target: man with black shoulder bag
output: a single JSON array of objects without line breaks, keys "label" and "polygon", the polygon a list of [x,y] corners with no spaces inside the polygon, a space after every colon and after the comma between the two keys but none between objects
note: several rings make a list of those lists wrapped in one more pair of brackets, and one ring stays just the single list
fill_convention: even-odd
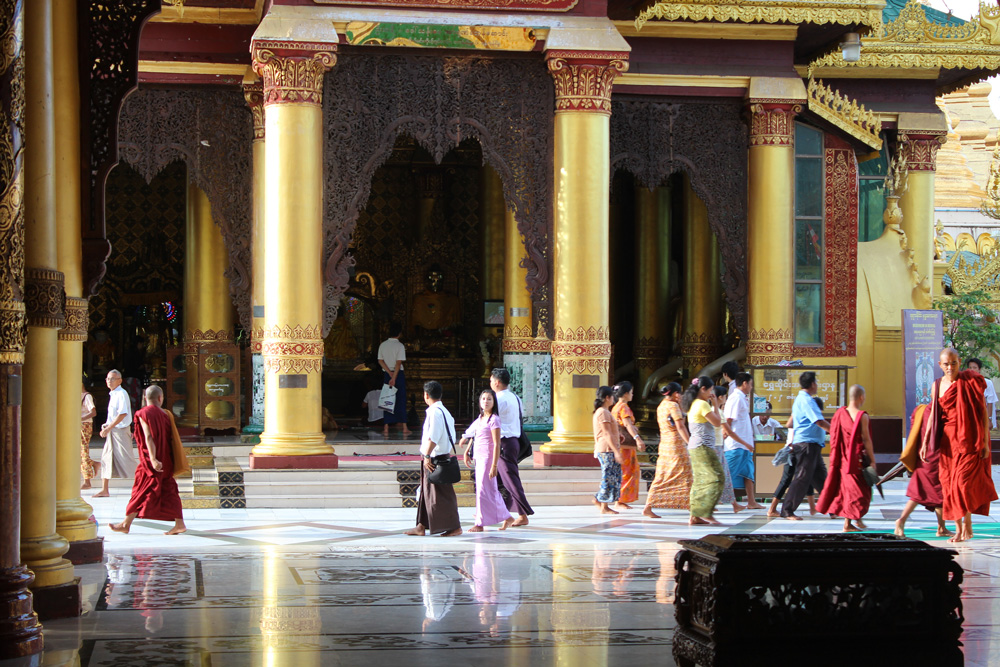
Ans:
[{"label": "man with black shoulder bag", "polygon": [[429,381],[424,384],[424,400],[427,406],[423,428],[420,452],[422,456],[420,490],[417,506],[417,525],[404,533],[408,535],[422,536],[429,533],[448,537],[462,535],[457,498],[453,485],[460,477],[457,458],[453,456],[455,427],[454,418],[442,403],[443,389],[439,382]]},{"label": "man with black shoulder bag", "polygon": [[[497,468],[498,472],[498,488],[505,502],[507,509],[519,516],[511,526],[515,527],[528,525],[528,516],[534,513],[526,498],[520,478],[518,466],[523,448],[527,451],[525,457],[531,453],[530,441],[525,438],[523,427],[523,407],[520,399],[508,388],[511,380],[509,371],[505,368],[494,368],[491,374],[490,385],[496,395],[498,411],[501,423],[500,458]],[[526,447],[522,447],[522,438],[524,438]]]}]

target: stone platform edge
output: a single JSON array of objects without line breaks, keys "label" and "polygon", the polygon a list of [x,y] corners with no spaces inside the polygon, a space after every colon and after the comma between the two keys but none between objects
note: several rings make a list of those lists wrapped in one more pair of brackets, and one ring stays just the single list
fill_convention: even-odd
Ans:
[{"label": "stone platform edge", "polygon": [[339,467],[339,457],[335,454],[300,456],[261,456],[251,453],[249,459],[249,466],[251,470],[273,469],[335,469]]}]

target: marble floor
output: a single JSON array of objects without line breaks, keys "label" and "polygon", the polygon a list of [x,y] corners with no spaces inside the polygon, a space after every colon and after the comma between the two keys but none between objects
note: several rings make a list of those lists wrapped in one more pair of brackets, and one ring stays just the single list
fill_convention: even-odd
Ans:
[{"label": "marble floor", "polygon": [[[708,533],[821,533],[838,531],[841,522],[815,516],[798,523],[765,518],[762,512],[719,513],[724,526],[710,530],[688,527],[683,512],[664,511],[661,520],[642,519],[638,510],[612,517],[597,515],[591,507],[545,507],[532,517],[529,527],[444,538],[401,535],[413,522],[413,509],[219,509],[186,511],[188,534],[164,537],[165,524],[137,519],[129,536],[104,530],[106,562],[77,567],[86,594],[82,618],[45,623],[47,653],[19,664],[102,666],[161,665],[365,665],[497,665],[538,666],[669,665],[673,623],[673,561],[680,540]],[[978,520],[976,539],[957,548],[959,564],[966,570],[963,591],[966,666],[1000,665],[1000,523],[991,517]],[[889,532],[903,505],[905,482],[889,482],[884,500],[876,497],[868,522],[871,530]],[[111,498],[94,500],[95,516],[102,526],[121,517],[128,495],[118,489]],[[932,514],[920,510],[911,519],[909,535],[945,547],[934,535]],[[461,508],[463,521],[471,526],[472,508]],[[820,655],[803,664],[824,665]],[[877,664],[894,665],[890,654]]]}]

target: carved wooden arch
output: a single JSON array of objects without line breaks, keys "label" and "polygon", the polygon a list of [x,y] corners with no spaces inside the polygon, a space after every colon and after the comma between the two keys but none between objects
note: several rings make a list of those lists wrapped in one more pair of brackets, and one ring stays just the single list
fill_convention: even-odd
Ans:
[{"label": "carved wooden arch", "polygon": [[142,87],[125,100],[119,124],[119,158],[138,172],[148,183],[171,162],[182,161],[187,165],[189,180],[205,192],[212,207],[213,218],[220,228],[229,253],[229,264],[225,274],[230,283],[230,291],[242,326],[249,331],[251,320],[251,259],[252,118],[241,91],[222,89],[177,90]]},{"label": "carved wooden arch", "polygon": [[440,164],[447,153],[468,137],[478,140],[485,160],[501,177],[505,201],[512,210],[526,246],[527,287],[532,295],[535,320],[540,332],[547,333],[551,323],[549,300],[550,284],[550,235],[551,223],[554,86],[543,62],[539,57],[439,57],[344,50],[338,57],[338,63],[326,76],[323,100],[325,129],[324,304],[323,335],[327,333],[336,317],[338,304],[349,283],[349,270],[355,261],[347,251],[360,213],[369,198],[374,171],[389,159],[398,135],[409,135]]},{"label": "carved wooden arch", "polygon": [[615,96],[612,101],[611,130],[611,174],[618,168],[631,173],[640,185],[651,189],[660,186],[674,173],[683,172],[689,176],[693,190],[706,205],[710,225],[718,239],[724,266],[722,280],[731,312],[740,335],[745,339],[747,332],[747,221],[746,217],[748,132],[742,117],[741,103],[724,101],[714,102],[662,98]]}]

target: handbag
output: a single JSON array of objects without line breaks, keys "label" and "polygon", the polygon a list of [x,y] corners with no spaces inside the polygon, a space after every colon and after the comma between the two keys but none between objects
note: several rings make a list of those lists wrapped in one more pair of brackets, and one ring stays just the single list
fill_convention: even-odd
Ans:
[{"label": "handbag", "polygon": [[[436,468],[428,474],[428,481],[433,484],[439,485],[444,484],[454,484],[461,481],[461,471],[457,457],[449,453],[431,458]],[[445,429],[451,444],[451,448],[454,453],[455,445],[454,439],[448,427],[447,421],[445,418]]]},{"label": "handbag", "polygon": [[397,389],[388,384],[384,384],[379,395],[378,407],[384,411],[390,413],[394,412],[395,408]]},{"label": "handbag", "polygon": [[516,464],[533,455],[532,444],[523,427],[523,404],[520,398],[515,395],[518,401],[519,407],[519,423],[520,433],[517,439],[519,447],[516,460],[512,461],[504,456],[503,450],[499,456],[510,463]]}]

